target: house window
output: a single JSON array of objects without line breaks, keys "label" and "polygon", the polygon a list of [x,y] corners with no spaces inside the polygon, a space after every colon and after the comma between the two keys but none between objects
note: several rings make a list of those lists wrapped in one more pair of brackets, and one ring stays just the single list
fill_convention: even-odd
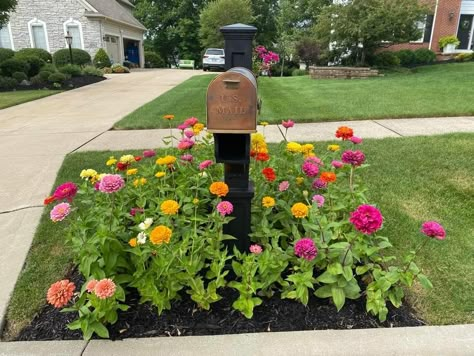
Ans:
[{"label": "house window", "polygon": [[0,29],[0,48],[6,48],[14,50],[14,46],[13,45],[11,29],[9,24],[7,24],[7,25],[1,28]]},{"label": "house window", "polygon": [[82,26],[80,22],[72,19],[71,17],[69,20],[64,23],[64,30],[65,36],[68,32],[71,37],[72,35],[72,42],[71,47],[73,48],[84,49],[84,44],[82,30]]},{"label": "house window", "polygon": [[31,48],[40,48],[49,51],[49,46],[47,34],[46,24],[42,21],[35,18],[28,23],[30,36]]}]

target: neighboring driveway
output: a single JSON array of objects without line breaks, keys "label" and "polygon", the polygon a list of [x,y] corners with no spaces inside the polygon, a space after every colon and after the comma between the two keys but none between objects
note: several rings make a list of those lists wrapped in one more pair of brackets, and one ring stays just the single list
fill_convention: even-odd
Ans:
[{"label": "neighboring driveway", "polygon": [[2,168],[0,174],[0,265],[0,321],[4,318],[6,305],[24,261],[43,210],[42,205],[43,199],[48,195],[65,155],[75,150],[112,127],[114,123],[129,113],[185,80],[203,72],[166,69],[139,71],[128,74],[109,76],[108,80],[95,84],[9,108],[0,111],[0,164]]}]

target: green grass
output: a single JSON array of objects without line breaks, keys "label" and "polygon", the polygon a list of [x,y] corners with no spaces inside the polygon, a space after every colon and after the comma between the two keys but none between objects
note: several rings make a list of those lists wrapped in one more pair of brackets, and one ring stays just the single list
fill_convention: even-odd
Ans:
[{"label": "green grass", "polygon": [[[379,206],[385,218],[383,234],[391,239],[395,247],[393,252],[399,256],[427,239],[419,231],[422,222],[426,220],[439,220],[447,230],[446,241],[433,240],[420,252],[417,263],[433,282],[434,289],[428,292],[416,286],[409,294],[409,301],[429,324],[474,323],[474,270],[471,265],[474,258],[474,187],[471,180],[474,175],[474,165],[468,163],[474,151],[474,134],[452,134],[440,136],[403,138],[391,138],[380,140],[365,140],[362,148],[371,166],[364,175],[369,191],[369,201]],[[69,249],[65,247],[63,238],[64,224],[52,224],[46,211],[37,231],[23,271],[16,285],[7,313],[7,335],[14,335],[31,320],[34,315],[45,302],[45,293],[51,283],[63,277],[70,265]],[[120,156],[123,152],[106,152],[77,153],[67,156],[59,172],[55,185],[71,180],[77,182],[79,172],[84,168],[102,168],[109,155]],[[316,152],[322,152],[328,143],[315,143]]]},{"label": "green grass", "polygon": [[[283,119],[293,118],[298,122],[314,122],[409,117],[428,117],[474,115],[474,101],[468,99],[474,96],[474,62],[468,62],[420,67],[414,70],[388,72],[384,77],[356,80],[312,80],[308,76],[296,77],[287,77],[259,78],[259,95],[263,101],[262,113],[258,120],[264,120],[273,123],[279,123]],[[193,77],[127,116],[114,125],[118,129],[165,128],[169,124],[160,118],[164,115],[171,113],[176,115],[174,125],[193,115],[205,122],[206,115],[205,108],[207,86],[215,75],[205,75]]]},{"label": "green grass", "polygon": [[3,92],[0,95],[0,109],[3,109],[9,107],[38,99],[58,93],[62,91],[54,90],[27,90],[23,91]]}]

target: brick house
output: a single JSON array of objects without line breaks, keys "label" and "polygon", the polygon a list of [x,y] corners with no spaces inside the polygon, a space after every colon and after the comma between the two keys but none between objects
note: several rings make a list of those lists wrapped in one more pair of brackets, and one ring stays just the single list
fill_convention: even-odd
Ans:
[{"label": "brick house", "polygon": [[0,47],[18,50],[25,48],[42,48],[52,53],[60,49],[67,48],[65,37],[68,31],[73,38],[71,47],[85,50],[93,57],[99,48],[104,48],[114,63],[121,63],[126,60],[133,62],[143,68],[144,60],[143,40],[146,29],[133,15],[133,5],[127,0],[18,0],[15,12],[12,13],[8,24],[0,29]]},{"label": "brick house", "polygon": [[419,25],[424,32],[422,38],[418,41],[391,46],[389,50],[409,49],[428,48],[436,52],[441,51],[438,44],[439,38],[449,35],[456,35],[461,42],[456,51],[461,52],[472,51],[474,47],[473,31],[474,31],[473,21],[474,13],[474,0],[428,0],[428,4],[432,5],[433,14],[428,16],[425,23]]}]

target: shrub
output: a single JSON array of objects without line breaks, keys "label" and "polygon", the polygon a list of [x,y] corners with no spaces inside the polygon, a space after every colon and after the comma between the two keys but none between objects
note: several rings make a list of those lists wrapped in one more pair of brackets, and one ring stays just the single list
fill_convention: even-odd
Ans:
[{"label": "shrub", "polygon": [[436,59],[436,53],[431,50],[425,48],[421,48],[414,51],[415,55],[415,60],[416,64],[429,64],[433,63]]},{"label": "shrub", "polygon": [[43,49],[37,48],[26,48],[19,50],[15,55],[15,57],[21,58],[28,57],[35,57],[39,58],[45,62],[46,63],[52,63],[52,58],[51,54],[47,51]]},{"label": "shrub", "polygon": [[[24,57],[19,58],[27,63],[28,63],[29,67],[28,74],[27,72],[28,77],[31,77],[37,75],[45,64],[46,64],[45,61],[38,57],[34,56],[24,56]],[[17,56],[13,57],[16,58],[16,57]]]},{"label": "shrub", "polygon": [[26,74],[28,73],[29,69],[29,65],[26,61],[13,58],[11,58],[4,61],[0,64],[0,68],[3,75],[10,77],[11,77],[14,72],[22,72]]},{"label": "shrub", "polygon": [[400,61],[400,65],[404,67],[411,67],[415,65],[416,61],[416,57],[414,51],[406,49],[405,50],[401,50],[397,52],[395,52],[396,56],[398,57]]},{"label": "shrub", "polygon": [[48,71],[52,73],[57,72],[58,70],[54,64],[50,63],[46,63],[42,68],[41,71]]},{"label": "shrub", "polygon": [[458,38],[454,35],[448,35],[450,36],[445,36],[440,38],[439,41],[439,46],[441,49],[445,47],[449,44],[454,44],[456,48],[458,45],[459,47],[460,42]]},{"label": "shrub", "polygon": [[292,72],[292,76],[303,76],[308,74],[306,70],[300,69],[294,69]]},{"label": "shrub", "polygon": [[109,57],[105,50],[102,48],[100,48],[95,55],[93,60],[93,64],[98,68],[110,67],[111,66],[111,62]]},{"label": "shrub", "polygon": [[145,67],[148,68],[161,68],[165,67],[165,63],[164,61],[159,54],[156,53],[151,51],[145,51],[144,55],[145,57]]},{"label": "shrub", "polygon": [[28,77],[25,73],[21,72],[15,72],[12,74],[12,78],[13,78],[19,83],[20,83],[24,80],[27,80],[28,78]]},{"label": "shrub", "polygon": [[117,63],[115,64],[113,64],[111,68],[112,69],[112,73],[130,73],[130,69]]},{"label": "shrub", "polygon": [[104,67],[102,70],[104,74],[109,74],[113,73],[112,68],[110,67]]},{"label": "shrub", "polygon": [[59,83],[61,84],[67,79],[65,74],[58,72],[54,73],[53,73],[48,77],[48,81],[51,83]]},{"label": "shrub", "polygon": [[46,83],[47,81],[47,77],[44,81],[40,76],[40,74],[39,74],[35,76],[30,78],[30,81],[32,85],[40,86]]},{"label": "shrub", "polygon": [[[81,49],[74,48],[72,51],[73,63],[81,66],[86,65],[91,63],[91,57],[88,52]],[[58,67],[63,66],[70,64],[70,54],[69,49],[62,49],[57,51],[53,55],[53,60],[54,64]]]},{"label": "shrub", "polygon": [[0,76],[0,89],[12,89],[16,87],[18,83],[17,83],[16,79],[9,77],[4,77]]},{"label": "shrub", "polygon": [[13,50],[5,48],[0,48],[0,63],[1,63],[6,60],[14,57],[15,53]]},{"label": "shrub", "polygon": [[472,53],[460,53],[454,57],[455,61],[460,62],[462,62],[472,60],[474,59],[474,55],[473,57]]},{"label": "shrub", "polygon": [[[288,62],[285,62],[285,64],[283,68],[283,76],[291,76],[294,69],[299,69],[299,63],[291,61]],[[272,76],[280,77],[281,73],[281,63],[277,63],[272,65],[270,71]]]},{"label": "shrub", "polygon": [[82,75],[82,70],[80,66],[79,65],[75,65],[67,64],[59,69],[59,72],[68,75],[72,77],[77,77]]},{"label": "shrub", "polygon": [[385,68],[396,67],[400,65],[400,60],[397,55],[393,52],[387,51],[384,52],[376,53],[374,61],[375,66],[382,68]]},{"label": "shrub", "polygon": [[46,70],[42,70],[37,76],[43,83],[47,82],[50,76],[53,72],[47,71]]},{"label": "shrub", "polygon": [[82,70],[83,75],[85,75],[103,77],[103,73],[101,69],[97,68],[94,66],[85,66]]}]

